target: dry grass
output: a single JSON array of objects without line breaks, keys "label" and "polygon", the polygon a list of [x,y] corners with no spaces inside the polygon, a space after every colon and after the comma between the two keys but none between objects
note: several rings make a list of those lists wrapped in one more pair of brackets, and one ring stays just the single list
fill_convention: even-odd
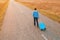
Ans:
[{"label": "dry grass", "polygon": [[[42,3],[38,3],[30,2],[19,2],[21,3],[26,6],[32,9],[36,7],[37,9],[38,7],[39,12],[48,17],[54,20],[55,21],[59,22],[60,24],[60,3],[56,2],[56,3],[51,2],[49,3],[50,2],[46,3],[48,2]],[[16,0],[18,2],[20,1]]]},{"label": "dry grass", "polygon": [[1,26],[2,26],[5,13],[6,7],[7,9],[8,1],[9,0],[5,0],[7,1],[3,3],[1,1],[0,4],[0,29],[1,31]]}]

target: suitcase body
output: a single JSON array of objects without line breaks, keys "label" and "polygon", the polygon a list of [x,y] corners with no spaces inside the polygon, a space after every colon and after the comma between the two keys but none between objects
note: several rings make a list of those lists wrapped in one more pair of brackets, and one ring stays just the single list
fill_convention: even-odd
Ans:
[{"label": "suitcase body", "polygon": [[46,30],[46,26],[44,22],[39,22],[39,28],[41,31],[45,31]]}]

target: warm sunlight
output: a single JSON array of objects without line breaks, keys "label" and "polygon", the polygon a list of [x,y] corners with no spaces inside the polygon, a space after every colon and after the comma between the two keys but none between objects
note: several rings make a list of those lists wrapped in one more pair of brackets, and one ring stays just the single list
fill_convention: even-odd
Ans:
[{"label": "warm sunlight", "polygon": [[0,0],[0,40],[60,40],[60,0]]}]

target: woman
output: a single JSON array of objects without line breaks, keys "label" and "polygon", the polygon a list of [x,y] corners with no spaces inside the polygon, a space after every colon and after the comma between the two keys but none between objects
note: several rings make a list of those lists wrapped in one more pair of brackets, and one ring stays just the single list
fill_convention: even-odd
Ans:
[{"label": "woman", "polygon": [[36,22],[38,27],[38,22],[39,14],[37,10],[37,8],[34,8],[33,14],[34,22],[34,26],[36,26]]}]

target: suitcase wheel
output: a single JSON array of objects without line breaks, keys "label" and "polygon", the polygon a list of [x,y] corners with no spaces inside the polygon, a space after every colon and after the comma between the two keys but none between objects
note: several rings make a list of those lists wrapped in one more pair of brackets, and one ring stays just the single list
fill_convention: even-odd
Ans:
[{"label": "suitcase wheel", "polygon": [[42,31],[46,31],[46,28],[42,29],[40,30]]}]

